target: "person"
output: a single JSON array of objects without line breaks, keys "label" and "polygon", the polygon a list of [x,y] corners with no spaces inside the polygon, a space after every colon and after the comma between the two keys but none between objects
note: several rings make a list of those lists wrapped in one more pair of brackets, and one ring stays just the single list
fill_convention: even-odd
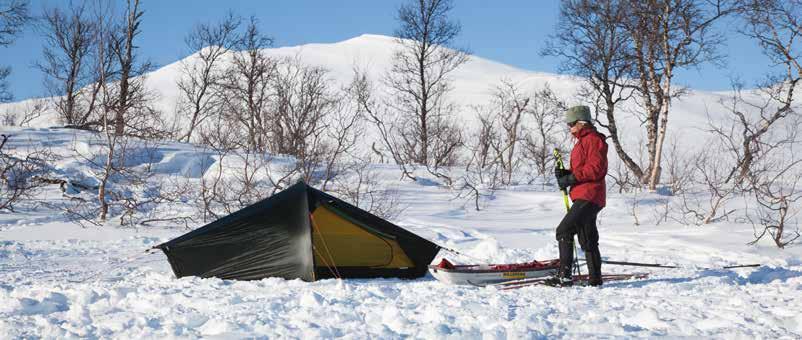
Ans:
[{"label": "person", "polygon": [[592,286],[602,286],[601,257],[598,244],[599,236],[596,224],[597,215],[606,204],[606,188],[605,179],[608,169],[607,154],[608,148],[604,135],[598,132],[591,122],[590,108],[586,106],[576,106],[566,110],[565,119],[576,142],[570,154],[570,170],[555,168],[555,176],[561,191],[570,187],[570,197],[573,204],[556,229],[556,238],[558,242],[560,265],[558,273],[553,277],[548,279],[546,283],[557,286],[572,286],[572,268],[574,249],[574,234],[578,236],[579,243],[585,254],[589,275],[588,283]]}]

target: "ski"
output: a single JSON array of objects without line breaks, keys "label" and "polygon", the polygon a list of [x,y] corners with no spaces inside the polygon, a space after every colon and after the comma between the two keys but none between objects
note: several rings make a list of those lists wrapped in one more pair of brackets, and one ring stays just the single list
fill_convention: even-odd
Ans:
[{"label": "ski", "polygon": [[[536,278],[532,279],[528,279],[511,281],[487,285],[486,286],[496,287],[501,290],[508,290],[537,285],[546,285],[545,281],[549,278]],[[629,273],[625,274],[606,274],[602,275],[602,278],[605,282],[643,279],[648,278],[649,273]],[[587,285],[588,279],[588,275],[580,275],[574,277],[573,280],[575,286],[583,286]]]}]

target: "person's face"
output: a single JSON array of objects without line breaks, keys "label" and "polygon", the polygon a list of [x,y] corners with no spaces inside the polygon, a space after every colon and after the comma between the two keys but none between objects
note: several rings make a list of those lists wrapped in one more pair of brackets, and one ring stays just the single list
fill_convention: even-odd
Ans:
[{"label": "person's face", "polygon": [[568,124],[570,129],[570,133],[573,135],[577,134],[581,129],[582,125],[577,122],[573,122],[573,123]]}]

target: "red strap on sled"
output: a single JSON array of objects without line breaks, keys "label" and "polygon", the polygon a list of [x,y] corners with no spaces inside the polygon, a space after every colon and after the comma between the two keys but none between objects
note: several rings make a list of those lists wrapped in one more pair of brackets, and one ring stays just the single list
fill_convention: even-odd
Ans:
[{"label": "red strap on sled", "polygon": [[455,267],[454,265],[444,258],[441,261],[437,266],[438,268],[447,269],[454,269]]},{"label": "red strap on sled", "polygon": [[[553,268],[559,265],[559,259],[554,259],[556,260],[540,261],[533,260],[535,261],[525,263],[503,264],[490,265],[490,270],[505,271],[520,271],[534,269],[540,269]],[[444,257],[436,266],[437,268],[448,269],[456,269],[456,266],[446,259]]]},{"label": "red strap on sled", "polygon": [[521,270],[532,269],[536,269],[547,268],[552,267],[558,264],[559,260],[542,261],[535,261],[530,262],[526,263],[506,264],[501,264],[490,267],[495,270],[516,271]]}]

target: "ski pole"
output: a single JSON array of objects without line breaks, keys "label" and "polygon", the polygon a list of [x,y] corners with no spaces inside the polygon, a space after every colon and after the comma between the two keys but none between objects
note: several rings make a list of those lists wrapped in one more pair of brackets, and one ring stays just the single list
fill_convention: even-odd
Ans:
[{"label": "ski pole", "polygon": [[612,261],[602,260],[601,262],[605,264],[617,265],[628,266],[647,267],[668,268],[680,268],[679,266],[665,265],[661,264],[641,263],[634,262]]},{"label": "ski pole", "polygon": [[[661,264],[647,263],[630,262],[618,261],[602,260],[602,263],[614,265],[630,266],[645,267],[668,268],[682,268],[679,266]],[[762,264],[744,264],[742,265],[736,265],[726,266],[718,268],[701,268],[704,269],[732,269],[737,268],[758,267]]]},{"label": "ski pole", "polygon": [[748,264],[744,265],[737,265],[727,266],[721,267],[724,269],[742,268],[753,267],[759,267],[762,265],[760,264]]},{"label": "ski pole", "polygon": [[[565,168],[562,158],[561,154],[558,149],[559,148],[554,148],[553,153],[556,159],[556,165],[558,169],[564,170]],[[581,270],[579,266],[578,252],[576,246],[576,242],[573,242],[574,258],[574,267],[577,275],[581,275]],[[570,212],[570,207],[568,194],[566,189],[561,189],[563,196],[564,202],[566,209],[566,213]]]},{"label": "ski pole", "polygon": [[[556,159],[556,166],[561,170],[565,169],[563,161],[560,153],[558,149],[556,147],[553,151],[553,153]],[[566,209],[567,213],[570,209],[569,199],[568,197],[567,190],[565,189],[560,189],[563,194],[564,202]]]}]

